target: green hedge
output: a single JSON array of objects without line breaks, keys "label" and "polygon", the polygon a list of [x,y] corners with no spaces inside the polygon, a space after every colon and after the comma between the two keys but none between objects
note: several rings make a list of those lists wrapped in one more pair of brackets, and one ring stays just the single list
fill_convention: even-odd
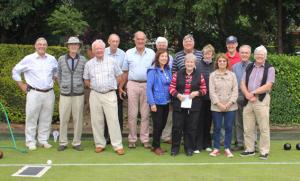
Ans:
[{"label": "green hedge", "polygon": [[[273,87],[271,105],[271,120],[273,123],[284,124],[299,124],[300,122],[300,57],[295,56],[277,55],[269,55],[268,58],[269,62],[274,65],[276,72],[276,82]],[[20,91],[11,77],[11,71],[14,65],[17,63],[26,55],[34,52],[34,47],[26,45],[14,45],[0,44],[0,53],[1,57],[0,66],[0,88],[1,86],[0,101],[5,105],[8,110],[10,119],[14,122],[24,122],[25,118],[24,110],[25,106],[25,94]],[[62,47],[49,47],[47,52],[57,57],[66,52],[66,49]],[[58,103],[58,90],[57,85],[55,86],[56,98],[54,120],[58,119],[57,105]]]},{"label": "green hedge", "polygon": [[[4,105],[7,109],[9,118],[13,122],[21,123],[25,121],[25,107],[26,97],[24,93],[20,90],[15,82],[12,78],[12,74],[11,72],[13,67],[26,55],[30,54],[34,52],[34,45],[22,45],[4,44],[0,44],[0,54],[1,58],[0,65],[0,85],[1,89],[0,96],[0,100]],[[58,57],[66,52],[66,48],[62,47],[55,46],[51,46],[47,48],[47,53],[48,53],[56,57]],[[56,101],[55,104],[54,120],[58,120],[58,101]],[[59,90],[56,84],[54,88],[56,96],[56,100],[58,100]]]}]

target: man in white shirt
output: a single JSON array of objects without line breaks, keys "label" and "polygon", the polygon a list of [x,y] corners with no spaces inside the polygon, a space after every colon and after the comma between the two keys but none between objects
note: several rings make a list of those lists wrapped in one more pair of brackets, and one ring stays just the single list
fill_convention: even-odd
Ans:
[{"label": "man in white shirt", "polygon": [[[26,56],[13,68],[12,73],[12,77],[17,83],[20,88],[23,92],[27,93],[26,102],[26,117],[25,126],[26,146],[31,150],[36,150],[36,130],[38,131],[37,138],[40,145],[45,148],[50,148],[53,146],[48,143],[51,127],[52,118],[54,106],[55,97],[53,89],[53,81],[57,72],[57,61],[53,56],[46,53],[47,46],[47,42],[45,38],[38,38],[35,43],[36,52],[32,54]],[[25,83],[22,81],[21,74],[24,73]]]}]

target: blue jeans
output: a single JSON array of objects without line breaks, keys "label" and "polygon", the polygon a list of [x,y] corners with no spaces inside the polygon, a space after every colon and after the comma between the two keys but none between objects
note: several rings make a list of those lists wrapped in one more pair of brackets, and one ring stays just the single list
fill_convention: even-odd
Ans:
[{"label": "blue jeans", "polygon": [[212,115],[214,127],[213,139],[214,141],[214,148],[216,149],[220,149],[220,136],[223,120],[224,119],[225,137],[224,144],[224,148],[226,149],[230,149],[231,142],[232,136],[232,129],[235,118],[235,111],[223,112],[218,112],[212,111]]}]

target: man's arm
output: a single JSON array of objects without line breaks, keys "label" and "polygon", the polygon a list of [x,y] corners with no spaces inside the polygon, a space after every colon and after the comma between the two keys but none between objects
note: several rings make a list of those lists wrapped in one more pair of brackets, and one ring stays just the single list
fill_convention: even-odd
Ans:
[{"label": "man's arm", "polygon": [[119,95],[120,99],[124,100],[123,99],[123,95],[126,95],[126,93],[124,89],[125,86],[128,80],[128,71],[123,71],[123,72],[120,76],[119,81],[120,79],[120,83],[118,88],[119,92]]}]

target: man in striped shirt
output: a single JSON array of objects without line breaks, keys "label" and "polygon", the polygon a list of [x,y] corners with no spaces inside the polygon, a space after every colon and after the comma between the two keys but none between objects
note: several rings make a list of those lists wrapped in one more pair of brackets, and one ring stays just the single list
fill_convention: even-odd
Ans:
[{"label": "man in striped shirt", "polygon": [[197,66],[199,62],[203,57],[203,55],[201,51],[197,50],[194,48],[195,44],[193,36],[190,33],[183,38],[183,45],[184,49],[181,51],[175,54],[175,58],[173,62],[172,69],[172,73],[176,72],[179,70],[183,69],[185,66],[184,62],[185,56],[189,53],[193,53],[196,57],[196,66]]}]

